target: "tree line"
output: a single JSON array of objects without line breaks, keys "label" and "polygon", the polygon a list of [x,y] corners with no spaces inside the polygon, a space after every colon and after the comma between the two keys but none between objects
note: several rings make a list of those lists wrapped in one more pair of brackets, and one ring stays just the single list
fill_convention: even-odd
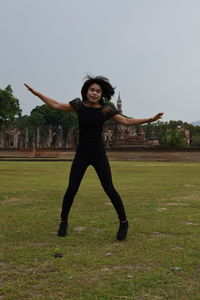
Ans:
[{"label": "tree line", "polygon": [[[37,128],[39,128],[41,136],[45,136],[50,125],[54,133],[58,134],[61,127],[63,131],[63,136],[67,135],[68,130],[72,128],[75,138],[78,134],[78,127],[77,116],[74,112],[67,113],[55,110],[45,104],[40,106],[36,106],[31,112],[30,115],[22,115],[22,111],[19,104],[19,100],[14,95],[11,85],[9,85],[4,89],[0,89],[0,132],[15,125],[25,134],[26,129],[28,129],[29,138],[32,139],[36,132]],[[157,121],[156,123],[141,125],[145,132],[146,139],[149,140],[157,138],[161,146],[174,147],[185,147],[187,144],[184,134],[185,130],[189,130],[190,138],[190,146],[196,147],[200,147],[200,126],[195,126],[181,120],[177,121],[172,120],[168,122]]]},{"label": "tree line", "polygon": [[46,135],[49,128],[51,126],[53,134],[58,134],[62,127],[63,135],[66,138],[68,130],[72,127],[75,138],[78,134],[78,126],[77,117],[75,113],[71,112],[67,113],[60,111],[55,110],[45,104],[40,106],[36,106],[31,112],[30,115],[22,115],[22,110],[20,109],[19,100],[14,96],[13,91],[9,84],[4,90],[0,89],[0,131],[3,131],[13,126],[15,126],[21,130],[21,131],[24,136],[27,129],[30,142],[34,137],[38,128],[39,128],[40,136],[42,137]]}]

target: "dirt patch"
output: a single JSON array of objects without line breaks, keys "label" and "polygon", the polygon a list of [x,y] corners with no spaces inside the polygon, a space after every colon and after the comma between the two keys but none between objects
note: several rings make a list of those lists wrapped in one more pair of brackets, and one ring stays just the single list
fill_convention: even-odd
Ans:
[{"label": "dirt patch", "polygon": [[42,242],[38,242],[30,241],[28,244],[29,246],[34,247],[45,247],[49,244]]},{"label": "dirt patch", "polygon": [[168,209],[164,207],[160,207],[162,208],[157,208],[155,209],[159,212],[162,212]]},{"label": "dirt patch", "polygon": [[31,201],[30,199],[25,199],[14,197],[10,197],[12,198],[3,199],[2,198],[1,203],[5,205],[9,204],[13,203],[11,204],[18,205],[25,204]]},{"label": "dirt patch", "polygon": [[[191,195],[186,195],[188,196],[178,196],[176,197],[177,199],[186,200],[199,201],[199,196],[198,198],[195,194],[195,196]],[[182,205],[189,205],[187,203],[183,204],[182,202]]]},{"label": "dirt patch", "polygon": [[191,222],[187,222],[184,224],[191,226],[191,225],[194,226],[199,226],[200,224]]},{"label": "dirt patch", "polygon": [[87,228],[82,226],[78,226],[80,227],[76,227],[72,230],[79,232],[85,231]]},{"label": "dirt patch", "polygon": [[173,250],[184,250],[184,247],[182,246],[176,246],[171,248]]},{"label": "dirt patch", "polygon": [[167,234],[162,232],[153,232],[153,236],[156,237],[167,237]]},{"label": "dirt patch", "polygon": [[181,206],[186,204],[184,203],[171,202],[169,202],[165,204],[168,204],[166,205],[173,206]]},{"label": "dirt patch", "polygon": [[145,270],[143,269],[150,271],[154,268],[154,265],[150,263],[151,264],[146,264],[138,263],[136,264],[131,264],[119,265],[111,267],[107,267],[101,268],[101,271],[104,272],[111,272],[117,270],[123,269],[128,270],[134,272],[139,272],[141,270]]}]

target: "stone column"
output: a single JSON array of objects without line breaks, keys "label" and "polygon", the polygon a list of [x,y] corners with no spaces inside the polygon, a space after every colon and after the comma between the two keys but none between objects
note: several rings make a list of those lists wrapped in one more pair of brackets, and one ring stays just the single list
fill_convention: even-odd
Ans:
[{"label": "stone column", "polygon": [[41,129],[37,128],[36,141],[36,147],[39,148],[40,146],[40,130]]},{"label": "stone column", "polygon": [[67,136],[66,141],[66,148],[74,148],[74,139],[73,132],[73,128],[70,128],[69,127]]},{"label": "stone column", "polygon": [[4,137],[3,132],[1,132],[0,137],[0,148],[4,148]]},{"label": "stone column", "polygon": [[61,127],[60,126],[59,131],[57,143],[57,146],[58,148],[62,148],[63,144],[63,128]]},{"label": "stone column", "polygon": [[52,126],[49,126],[48,131],[47,145],[47,148],[50,148],[52,143]]},{"label": "stone column", "polygon": [[18,135],[16,132],[13,137],[13,146],[14,148],[18,148]]},{"label": "stone column", "polygon": [[28,129],[26,126],[25,133],[25,148],[28,148],[29,140],[28,133]]}]

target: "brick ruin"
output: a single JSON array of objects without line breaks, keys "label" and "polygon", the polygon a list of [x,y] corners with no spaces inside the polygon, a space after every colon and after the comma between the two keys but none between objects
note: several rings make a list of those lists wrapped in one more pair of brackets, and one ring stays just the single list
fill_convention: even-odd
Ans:
[{"label": "brick ruin", "polygon": [[[30,140],[28,129],[27,127],[24,134],[16,127],[11,128],[0,132],[0,149],[28,149],[32,148],[55,149],[74,149],[76,145],[76,139],[73,128],[69,128],[66,136],[64,136],[63,131],[61,126],[56,133],[53,131],[50,125],[45,136],[40,136],[40,130],[38,127],[35,134]],[[146,139],[144,130],[139,126],[125,126],[120,124],[116,122],[109,121],[104,125],[103,136],[103,140],[105,144],[106,148],[128,148],[140,146],[158,146],[159,142],[154,131],[152,133],[150,139]],[[190,141],[189,133],[190,132],[181,127],[176,130],[184,131],[183,133],[188,146]],[[121,115],[123,114],[122,109],[122,101],[119,93],[117,101],[117,109]]]}]

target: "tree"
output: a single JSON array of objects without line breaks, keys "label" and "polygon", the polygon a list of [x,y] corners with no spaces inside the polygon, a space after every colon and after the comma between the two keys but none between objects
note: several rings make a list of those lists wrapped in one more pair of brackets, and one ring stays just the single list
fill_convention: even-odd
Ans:
[{"label": "tree", "polygon": [[41,137],[45,136],[48,132],[49,127],[51,126],[53,134],[58,135],[61,127],[63,131],[64,140],[66,138],[69,128],[73,128],[73,134],[76,141],[78,134],[78,122],[76,113],[72,112],[68,112],[58,111],[52,108],[45,104],[44,105],[38,106],[32,110],[30,116],[23,116],[18,120],[18,124],[21,131],[22,131],[24,135],[27,127],[28,130],[30,140],[35,137],[38,127]]},{"label": "tree", "polygon": [[160,145],[165,146],[166,146],[166,133],[168,124],[167,122],[163,122],[159,121],[156,123],[156,127],[157,135]]},{"label": "tree", "polygon": [[178,127],[182,127],[183,126],[183,122],[180,120],[178,121],[172,120],[171,119],[167,125],[167,128],[173,130],[177,129]]},{"label": "tree", "polygon": [[155,123],[150,123],[143,125],[142,126],[143,130],[144,128],[146,139],[149,140],[150,140],[156,136],[159,141],[160,145],[166,145],[166,132],[168,124],[169,123],[165,122],[158,121]]},{"label": "tree", "polygon": [[145,132],[145,136],[147,140],[150,140],[152,136],[153,127],[154,125],[150,123],[148,123],[142,126],[142,127]]},{"label": "tree", "polygon": [[34,119],[35,114],[37,114],[38,118],[37,128],[38,127],[46,127],[46,128],[50,125],[52,126],[55,131],[61,126],[62,126],[63,130],[66,134],[69,128],[77,129],[78,127],[76,114],[72,112],[68,112],[58,111],[44,104],[45,105],[39,106],[38,106],[34,109],[31,112],[30,124],[34,125],[35,124]]},{"label": "tree", "polygon": [[195,147],[198,147],[199,149],[200,145],[200,134],[195,134],[197,135],[193,135],[192,138],[191,145]]},{"label": "tree", "polygon": [[177,148],[183,147],[186,146],[186,143],[184,138],[183,137],[182,132],[181,132],[177,130],[168,130],[166,133],[166,145],[170,147]]},{"label": "tree", "polygon": [[10,127],[15,122],[16,118],[21,116],[21,110],[19,105],[19,101],[13,94],[13,92],[10,84],[4,90],[0,89],[0,130]]}]

